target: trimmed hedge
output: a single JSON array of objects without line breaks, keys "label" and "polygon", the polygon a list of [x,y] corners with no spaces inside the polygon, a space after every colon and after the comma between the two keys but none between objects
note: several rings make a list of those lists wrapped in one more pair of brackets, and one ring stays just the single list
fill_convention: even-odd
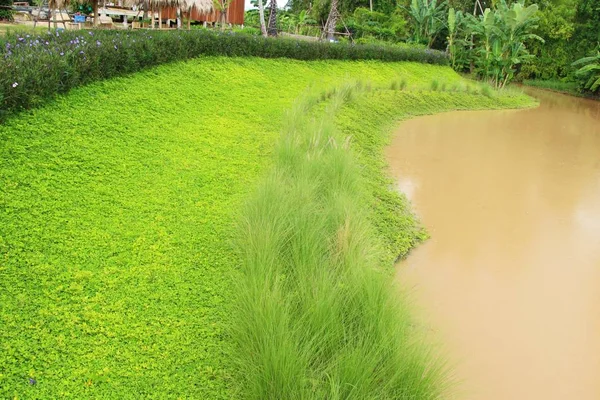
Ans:
[{"label": "trimmed hedge", "polygon": [[287,58],[303,60],[317,60],[328,59],[351,60],[413,61],[434,64],[447,64],[446,54],[435,50],[375,45],[355,45],[299,41],[286,39],[275,39],[239,34],[208,31],[135,31],[127,32],[94,30],[86,31],[49,32],[41,35],[13,34],[0,41],[0,114],[36,106],[47,99],[81,85],[94,81],[130,73],[159,64],[202,56],[216,56],[278,58]]}]

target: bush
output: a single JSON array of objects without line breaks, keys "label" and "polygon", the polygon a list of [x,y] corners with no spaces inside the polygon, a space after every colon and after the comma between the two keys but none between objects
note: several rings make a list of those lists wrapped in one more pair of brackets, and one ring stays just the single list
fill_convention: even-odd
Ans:
[{"label": "bush", "polygon": [[354,12],[352,16],[347,23],[345,27],[352,33],[354,39],[367,38],[372,38],[389,42],[397,42],[406,39],[407,33],[406,22],[400,14],[396,13],[388,15],[377,12],[372,12],[365,8],[359,7]]},{"label": "bush", "polygon": [[442,52],[395,46],[367,45],[352,45],[267,38],[235,33],[218,33],[202,30],[169,32],[149,31],[120,32],[119,31],[90,31],[56,32],[39,35],[11,34],[0,45],[0,112],[30,108],[59,93],[64,93],[72,88],[94,81],[134,72],[164,63],[202,56],[216,56],[278,58],[306,60],[333,59],[348,60],[414,61],[433,64],[447,64],[447,56]]},{"label": "bush", "polygon": [[11,7],[13,3],[13,0],[0,0],[0,21],[13,21],[13,11]]}]

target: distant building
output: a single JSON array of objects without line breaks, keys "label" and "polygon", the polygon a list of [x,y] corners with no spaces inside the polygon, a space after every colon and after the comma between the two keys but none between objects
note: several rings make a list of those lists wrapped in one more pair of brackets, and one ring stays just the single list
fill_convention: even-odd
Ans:
[{"label": "distant building", "polygon": [[[235,25],[244,25],[244,0],[232,0],[226,13],[226,22]],[[211,12],[207,13],[193,9],[191,15],[191,20],[199,22],[206,22],[211,23],[220,21],[221,14],[218,10],[214,9]],[[172,7],[162,9],[161,15],[164,20],[169,19],[173,20],[177,18],[177,13],[176,8]],[[182,17],[187,19],[188,17],[186,12]]]}]

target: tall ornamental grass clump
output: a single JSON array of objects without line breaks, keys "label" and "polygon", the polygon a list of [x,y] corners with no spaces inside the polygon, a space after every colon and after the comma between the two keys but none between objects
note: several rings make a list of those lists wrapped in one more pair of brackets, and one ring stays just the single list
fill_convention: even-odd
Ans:
[{"label": "tall ornamental grass clump", "polygon": [[306,116],[315,100],[310,98],[297,104],[287,116],[284,131],[275,151],[275,165],[246,205],[240,222],[238,244],[241,257],[241,277],[238,281],[234,338],[238,347],[236,354],[244,390],[242,398],[256,399],[438,399],[445,381],[440,363],[431,359],[416,340],[407,311],[380,262],[383,258],[383,249],[368,219],[369,194],[349,137],[343,137],[335,130],[332,115],[359,87],[349,86],[333,95],[323,116],[313,121]]},{"label": "tall ornamental grass clump", "polygon": [[57,94],[66,92],[72,88],[94,81],[130,73],[163,63],[203,56],[259,57],[266,58],[286,58],[304,60],[322,60],[327,59],[352,60],[413,61],[435,64],[447,64],[447,59],[444,53],[427,49],[393,46],[321,43],[269,38],[232,33],[224,33],[201,30],[169,32],[151,31],[138,31],[126,32],[93,30],[85,31],[49,32],[41,35],[12,33],[6,39],[0,39],[0,113],[14,110],[30,108]]}]

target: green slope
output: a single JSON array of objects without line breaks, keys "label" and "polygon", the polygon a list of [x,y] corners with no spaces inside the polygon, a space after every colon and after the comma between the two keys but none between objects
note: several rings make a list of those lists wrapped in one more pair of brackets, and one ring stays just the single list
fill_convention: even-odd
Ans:
[{"label": "green slope", "polygon": [[232,286],[238,262],[231,244],[240,207],[271,160],[270,156],[286,110],[308,85],[331,86],[353,77],[381,83],[404,76],[411,85],[427,85],[432,78],[451,83],[461,79],[448,68],[410,63],[348,62],[304,62],[284,60],[205,58],[161,67],[129,77],[105,81],[79,89],[43,107],[12,118],[0,127],[0,398],[230,398],[241,391],[232,359],[233,346],[230,339]]}]

